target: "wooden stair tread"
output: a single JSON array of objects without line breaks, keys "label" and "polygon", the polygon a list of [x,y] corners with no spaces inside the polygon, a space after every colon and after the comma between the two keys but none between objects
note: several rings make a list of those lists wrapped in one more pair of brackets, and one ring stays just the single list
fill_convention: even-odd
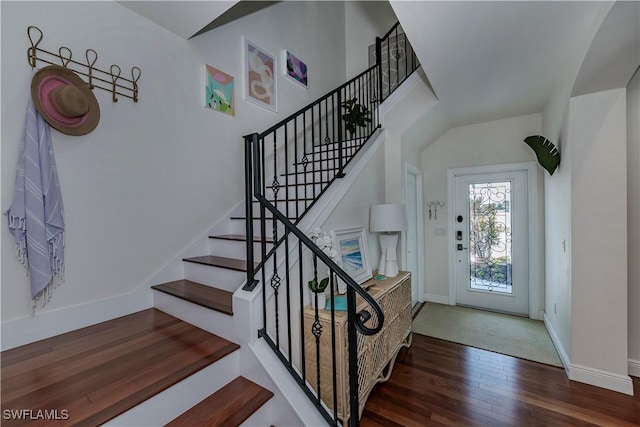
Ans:
[{"label": "wooden stair tread", "polygon": [[272,392],[240,376],[169,423],[166,427],[199,426],[197,427],[239,426],[273,396]]},{"label": "wooden stair tread", "polygon": [[238,345],[189,324],[156,309],[148,309],[143,311],[2,352],[2,410],[30,408],[67,409],[70,415],[64,425],[87,426],[101,425],[238,349]]},{"label": "wooden stair tread", "polygon": [[[283,183],[278,186],[278,188],[289,187],[311,186],[316,185],[324,185],[329,184],[333,181],[317,181],[315,182],[295,182],[289,183],[287,184]],[[266,188],[273,189],[273,185],[271,185],[264,187]]]},{"label": "wooden stair tread", "polygon": [[185,300],[201,306],[221,312],[229,315],[233,315],[232,302],[233,293],[228,291],[205,285],[184,279],[153,286],[151,288]]},{"label": "wooden stair tread", "polygon": [[[245,260],[215,256],[211,255],[205,255],[207,256],[202,256],[182,259],[183,261],[218,267],[234,270],[241,271],[247,271],[247,265]],[[258,263],[254,263],[257,268]]]},{"label": "wooden stair tread", "polygon": [[[231,216],[230,219],[233,220],[239,220],[246,221],[246,216]],[[272,220],[275,218],[272,216],[267,216],[263,219],[268,220]],[[259,216],[256,216],[252,218],[259,221],[263,218]],[[291,221],[294,221],[298,218],[294,217],[289,217],[288,219]]]},{"label": "wooden stair tread", "polygon": [[[284,199],[280,199],[276,200],[272,199],[267,199],[267,201],[273,204],[277,203],[294,202],[302,202],[313,201],[317,200],[313,198],[293,197],[290,197],[292,198]],[[258,200],[254,200],[254,203],[260,203],[260,201]]]},{"label": "wooden stair tread", "polygon": [[[209,238],[238,241],[246,241],[246,237],[245,235],[235,234],[228,234],[226,235],[213,235],[209,236]],[[269,237],[265,239],[259,236],[254,236],[254,242],[262,242],[263,240],[267,242],[268,243],[274,243],[273,238]]]}]

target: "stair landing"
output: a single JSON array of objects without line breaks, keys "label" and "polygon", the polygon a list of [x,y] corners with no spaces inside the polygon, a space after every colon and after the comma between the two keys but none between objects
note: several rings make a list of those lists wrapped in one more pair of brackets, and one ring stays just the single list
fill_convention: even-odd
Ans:
[{"label": "stair landing", "polygon": [[[32,416],[36,416],[38,410],[58,411],[52,414],[59,417],[59,425],[96,426],[106,422],[238,349],[238,345],[221,338],[155,309],[143,311],[6,351],[1,353],[2,387],[1,408],[4,415],[6,410],[32,410]],[[44,425],[42,420],[30,422],[2,419],[2,426],[23,425]]]}]

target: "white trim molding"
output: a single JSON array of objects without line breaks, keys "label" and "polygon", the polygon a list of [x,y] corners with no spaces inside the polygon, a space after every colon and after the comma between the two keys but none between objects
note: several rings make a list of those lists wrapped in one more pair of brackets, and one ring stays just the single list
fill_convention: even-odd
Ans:
[{"label": "white trim molding", "polygon": [[570,365],[570,360],[567,353],[552,324],[544,312],[543,318],[545,326],[557,351],[567,375],[569,374],[568,369]]},{"label": "white trim molding", "polygon": [[579,365],[571,364],[569,368],[569,379],[603,388],[614,391],[633,396],[633,383],[631,378],[627,375],[622,375],[596,369]]},{"label": "white trim molding", "polygon": [[628,371],[629,375],[637,377],[640,377],[640,360],[636,360],[630,359],[628,361]]},{"label": "white trim molding", "polygon": [[40,313],[36,315],[2,322],[1,328],[2,336],[1,347],[2,351],[96,324],[147,309],[153,306],[151,289],[144,287],[133,292],[62,309],[48,312]]},{"label": "white trim molding", "polygon": [[430,302],[447,305],[449,305],[449,301],[450,301],[449,297],[445,296],[427,293],[424,296],[425,301]]},{"label": "white trim molding", "polygon": [[[423,186],[423,170],[405,161],[404,166],[404,202],[406,207],[408,197],[417,196],[416,205],[417,227],[416,231],[417,237],[417,248],[418,270],[416,277],[412,277],[412,281],[417,287],[418,298],[420,301],[420,296],[426,292],[426,287],[424,263],[425,234],[424,231],[424,209]],[[402,262],[404,271],[408,269],[407,256],[407,231],[402,231]],[[416,195],[411,195],[407,193],[407,187],[406,183],[409,179],[409,175],[415,175],[416,179]],[[421,302],[426,300],[422,298]]]}]

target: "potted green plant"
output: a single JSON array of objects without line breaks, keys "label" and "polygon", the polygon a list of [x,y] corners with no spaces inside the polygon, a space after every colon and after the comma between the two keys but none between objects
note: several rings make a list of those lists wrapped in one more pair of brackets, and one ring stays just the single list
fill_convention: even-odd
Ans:
[{"label": "potted green plant", "polygon": [[371,121],[371,112],[368,108],[357,102],[359,98],[353,98],[346,101],[341,104],[345,111],[343,113],[342,118],[344,122],[346,131],[348,131],[351,137],[356,133],[357,127],[366,127]]},{"label": "potted green plant", "polygon": [[317,304],[318,308],[324,308],[326,304],[326,296],[325,291],[329,283],[329,277],[323,279],[319,282],[314,278],[308,282],[308,286],[312,293],[311,298],[311,303],[314,308],[316,307],[316,294],[317,296]]}]

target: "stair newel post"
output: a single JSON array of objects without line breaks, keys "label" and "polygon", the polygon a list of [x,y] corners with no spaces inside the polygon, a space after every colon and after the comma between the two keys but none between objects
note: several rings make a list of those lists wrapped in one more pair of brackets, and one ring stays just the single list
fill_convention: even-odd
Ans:
[{"label": "stair newel post", "polygon": [[253,194],[252,187],[254,175],[259,180],[259,174],[253,174],[253,168],[252,153],[253,145],[257,146],[258,134],[255,133],[244,137],[245,143],[245,196],[246,234],[246,245],[247,249],[246,258],[247,281],[243,289],[247,291],[252,291],[258,283],[254,278],[254,268],[253,213]]},{"label": "stair newel post", "polygon": [[347,326],[349,378],[349,394],[350,416],[348,422],[349,427],[358,427],[359,423],[359,403],[358,366],[357,331],[355,326],[357,313],[356,306],[356,297],[354,289],[349,285],[347,288]]},{"label": "stair newel post", "polygon": [[380,37],[376,37],[376,64],[378,72],[378,89],[377,87],[378,93],[377,98],[379,105],[383,102],[383,83],[382,60],[382,41]]},{"label": "stair newel post", "polygon": [[338,170],[336,174],[336,178],[341,178],[345,176],[343,169],[344,160],[343,157],[343,139],[344,131],[342,117],[342,89],[337,90],[337,99],[338,133]]}]

